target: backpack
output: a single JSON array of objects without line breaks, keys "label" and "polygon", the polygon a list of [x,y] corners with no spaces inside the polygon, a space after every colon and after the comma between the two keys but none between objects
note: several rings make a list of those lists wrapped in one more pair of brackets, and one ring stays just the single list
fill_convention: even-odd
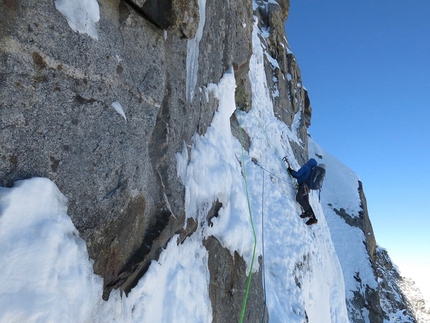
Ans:
[{"label": "backpack", "polygon": [[309,188],[313,190],[321,190],[323,183],[326,171],[326,167],[324,164],[320,164],[316,166],[314,166],[311,170],[311,174],[308,183]]}]

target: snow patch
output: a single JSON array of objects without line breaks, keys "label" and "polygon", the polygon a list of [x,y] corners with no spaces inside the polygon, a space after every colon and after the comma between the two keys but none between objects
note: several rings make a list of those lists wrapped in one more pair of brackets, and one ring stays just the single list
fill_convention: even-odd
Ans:
[{"label": "snow patch", "polygon": [[173,237],[157,262],[153,262],[144,277],[127,297],[114,290],[107,301],[102,301],[103,283],[102,279],[93,273],[93,263],[89,258],[85,243],[80,237],[67,214],[66,199],[52,181],[45,178],[34,178],[16,182],[13,188],[0,188],[0,264],[2,279],[0,286],[0,322],[52,323],[61,322],[127,323],[142,322],[212,322],[212,311],[208,291],[209,280],[208,259],[207,251],[203,245],[201,235],[196,234],[188,238],[181,244],[177,245],[177,236]]},{"label": "snow patch", "polygon": [[125,113],[121,105],[118,101],[114,101],[111,105],[112,105],[118,114],[119,114],[127,121]]},{"label": "snow patch", "polygon": [[208,253],[203,245],[201,236],[195,234],[187,239],[181,244],[177,244],[177,236],[173,237],[161,254],[158,261],[153,261],[144,277],[140,280],[137,286],[129,293],[128,297],[121,297],[120,291],[113,291],[108,302],[104,302],[99,308],[97,319],[98,323],[113,322],[131,323],[138,322],[152,322],[156,323],[173,322],[202,322],[212,322],[212,311],[208,288],[210,277],[208,266]]},{"label": "snow patch", "polygon": [[61,12],[66,19],[71,29],[75,31],[83,34],[87,34],[94,39],[98,40],[98,36],[96,28],[96,23],[100,20],[99,6],[97,0],[56,0],[55,5],[56,9]]},{"label": "snow patch", "polygon": [[279,65],[278,61],[274,58],[268,53],[267,52],[266,50],[264,53],[266,57],[272,66],[272,68],[274,71],[277,67],[279,70]]},{"label": "snow patch", "polygon": [[44,178],[33,178],[28,180],[16,182],[13,188],[0,188],[0,250],[0,264],[2,279],[0,286],[0,322],[87,322],[94,312],[100,297],[103,284],[101,278],[93,274],[92,263],[89,259],[85,243],[80,237],[67,214],[66,199],[52,182]]}]

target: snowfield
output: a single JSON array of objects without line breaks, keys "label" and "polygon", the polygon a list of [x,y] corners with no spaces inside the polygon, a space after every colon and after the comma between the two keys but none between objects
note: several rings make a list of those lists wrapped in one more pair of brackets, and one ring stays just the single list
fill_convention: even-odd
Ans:
[{"label": "snowfield", "polygon": [[[282,157],[287,155],[293,168],[297,169],[301,166],[294,157],[290,143],[303,144],[297,136],[296,128],[300,120],[300,112],[296,115],[292,130],[275,117],[263,65],[265,54],[255,24],[253,35],[253,54],[250,64],[250,77],[253,95],[253,108],[247,113],[235,110],[235,80],[232,71],[226,73],[219,84],[209,84],[205,90],[214,94],[219,103],[219,107],[205,135],[194,135],[190,154],[185,145],[183,151],[177,153],[177,170],[186,190],[186,215],[198,220],[201,225],[197,231],[178,246],[174,237],[157,260],[153,262],[145,275],[127,297],[114,290],[108,301],[102,301],[102,279],[94,274],[85,244],[67,215],[67,201],[52,181],[41,177],[16,182],[14,188],[0,188],[0,269],[2,280],[0,287],[0,322],[134,322],[169,323],[212,322],[212,311],[208,288],[209,281],[208,254],[202,242],[205,237],[214,236],[233,254],[236,250],[245,260],[250,271],[263,270],[270,322],[302,323],[307,315],[310,323],[333,322],[348,323],[347,300],[353,298],[353,292],[367,285],[377,287],[364,243],[363,232],[346,224],[330,207],[343,208],[349,213],[357,216],[360,209],[357,175],[309,139],[309,156],[327,165],[327,175],[320,202],[318,192],[312,192],[310,200],[319,222],[309,228],[299,216],[301,210],[295,199],[295,182],[288,174]],[[233,113],[252,141],[248,152],[243,149],[239,139],[233,136],[230,129],[230,118]],[[218,217],[213,219],[212,227],[205,222],[207,211],[217,199],[222,205]],[[263,256],[263,267],[252,260],[259,256]],[[360,272],[361,286],[353,277]]]}]

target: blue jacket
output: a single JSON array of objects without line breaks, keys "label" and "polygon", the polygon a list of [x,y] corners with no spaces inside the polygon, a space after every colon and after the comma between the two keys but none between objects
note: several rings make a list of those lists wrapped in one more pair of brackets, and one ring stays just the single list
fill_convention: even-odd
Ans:
[{"label": "blue jacket", "polygon": [[311,169],[315,166],[317,166],[317,162],[315,159],[311,158],[312,159],[309,159],[305,165],[304,165],[297,171],[292,170],[291,173],[292,176],[297,179],[298,184],[303,184],[301,183],[307,182],[310,177],[311,173]]}]

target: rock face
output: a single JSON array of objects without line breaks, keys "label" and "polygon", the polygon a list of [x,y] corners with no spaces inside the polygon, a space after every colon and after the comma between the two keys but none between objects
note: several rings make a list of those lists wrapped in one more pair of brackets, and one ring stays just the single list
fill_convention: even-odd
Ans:
[{"label": "rock face", "polygon": [[[211,282],[209,288],[209,293],[212,304],[217,304],[213,308],[213,322],[223,323],[224,322],[239,322],[246,288],[247,281],[245,273],[247,268],[245,262],[236,252],[233,258],[230,252],[222,247],[216,238],[210,236],[205,242],[205,246],[209,253],[209,266],[211,278]],[[263,289],[261,285],[262,279],[262,273],[260,270],[256,276],[255,273],[252,277],[246,310],[244,314],[244,322],[268,322],[267,308],[264,306]]]},{"label": "rock face", "polygon": [[279,119],[291,127],[298,112],[301,116],[300,125],[297,129],[299,138],[303,141],[304,147],[296,147],[295,142],[289,142],[295,149],[296,158],[303,163],[308,159],[307,152],[307,129],[311,124],[312,109],[307,91],[302,84],[301,73],[294,55],[289,49],[289,45],[286,37],[284,28],[285,22],[288,17],[290,2],[289,0],[278,1],[278,3],[261,1],[256,0],[258,7],[255,13],[259,20],[259,26],[269,34],[265,41],[268,55],[266,63],[266,69],[267,83],[269,87],[274,105],[274,113]]},{"label": "rock face", "polygon": [[377,246],[376,251],[376,273],[379,283],[379,293],[381,300],[381,305],[385,318],[389,320],[389,313],[401,312],[409,322],[429,322],[430,318],[430,311],[426,308],[423,296],[413,281],[401,276],[397,268],[392,262],[386,250]]},{"label": "rock face", "polygon": [[137,1],[131,0],[128,2],[130,5],[134,4],[137,6],[136,11],[142,11],[146,16],[151,21],[160,28],[175,33],[180,37],[184,37],[190,39],[195,37],[199,22],[199,7],[196,0],[189,1],[181,0],[155,0]]}]

